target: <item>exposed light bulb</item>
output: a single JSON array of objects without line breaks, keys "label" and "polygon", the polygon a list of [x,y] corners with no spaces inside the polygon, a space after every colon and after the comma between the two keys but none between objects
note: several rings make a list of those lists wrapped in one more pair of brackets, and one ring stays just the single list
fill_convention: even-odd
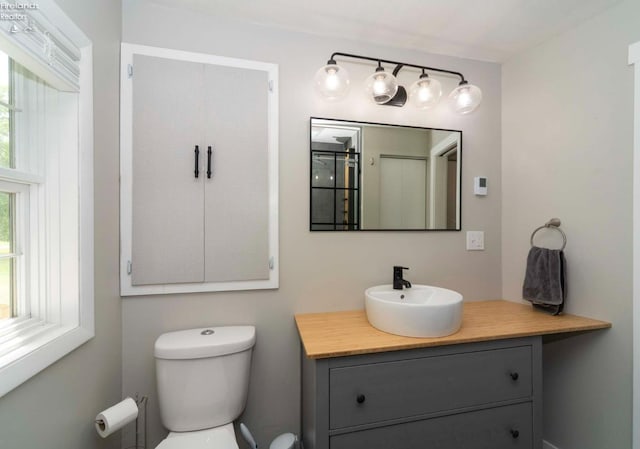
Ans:
[{"label": "exposed light bulb", "polygon": [[328,67],[326,71],[327,75],[326,77],[325,84],[326,88],[331,91],[335,91],[339,88],[340,84],[340,80],[337,75],[337,70],[333,67]]},{"label": "exposed light bulb", "polygon": [[375,79],[373,85],[373,91],[374,95],[382,95],[386,92],[387,88],[387,86],[385,82],[385,77],[383,76],[375,76]]},{"label": "exposed light bulb", "polygon": [[460,93],[457,98],[457,104],[459,108],[464,108],[468,107],[471,103],[472,100],[471,97],[468,87],[464,87],[466,88],[461,89]]},{"label": "exposed light bulb", "polygon": [[433,97],[433,96],[430,90],[423,85],[422,85],[418,92],[418,98],[420,102],[425,102],[430,101]]}]

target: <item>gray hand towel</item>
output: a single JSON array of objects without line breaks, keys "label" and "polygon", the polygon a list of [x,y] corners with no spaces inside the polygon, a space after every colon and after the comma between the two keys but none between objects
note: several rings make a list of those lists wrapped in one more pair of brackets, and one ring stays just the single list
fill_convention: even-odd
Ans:
[{"label": "gray hand towel", "polygon": [[533,246],[530,250],[527,258],[527,262],[525,278],[523,286],[523,298],[537,304],[545,306],[562,306],[565,298],[564,272],[565,266],[564,255],[562,250],[547,249]]}]

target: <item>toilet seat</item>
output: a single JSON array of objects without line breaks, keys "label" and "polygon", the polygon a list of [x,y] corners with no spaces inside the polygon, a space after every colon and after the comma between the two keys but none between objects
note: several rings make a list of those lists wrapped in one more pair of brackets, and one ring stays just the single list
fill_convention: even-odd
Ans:
[{"label": "toilet seat", "polygon": [[223,426],[199,431],[185,432],[171,432],[155,449],[239,449],[235,436],[233,425],[234,424],[230,423]]}]

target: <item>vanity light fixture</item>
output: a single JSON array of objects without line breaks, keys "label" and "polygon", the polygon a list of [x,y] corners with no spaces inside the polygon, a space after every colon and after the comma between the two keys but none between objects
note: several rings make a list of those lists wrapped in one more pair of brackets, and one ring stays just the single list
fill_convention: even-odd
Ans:
[{"label": "vanity light fixture", "polygon": [[[443,69],[339,52],[334,52],[325,66],[318,70],[314,79],[317,91],[327,100],[336,100],[344,97],[348,93],[349,85],[348,72],[334,61],[336,57],[356,59],[375,62],[377,66],[374,73],[365,79],[365,88],[369,96],[376,104],[403,107],[408,97],[412,105],[421,109],[428,109],[434,107],[439,101],[442,95],[441,83],[436,79],[429,77],[427,71],[447,74],[459,77],[460,81],[458,87],[449,94],[449,100],[454,111],[460,114],[468,114],[477,108],[482,99],[482,92],[478,87],[469,83],[462,73]],[[408,96],[406,89],[398,84],[396,77],[404,66],[421,70],[421,76],[411,85]],[[391,74],[385,71],[382,63],[396,65]]]}]

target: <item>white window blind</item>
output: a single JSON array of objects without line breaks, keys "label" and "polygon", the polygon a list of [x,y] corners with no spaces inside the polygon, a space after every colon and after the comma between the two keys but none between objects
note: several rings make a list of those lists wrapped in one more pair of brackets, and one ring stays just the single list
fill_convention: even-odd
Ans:
[{"label": "white window blind", "polygon": [[[51,75],[44,80],[62,91],[79,91],[80,61],[81,51],[62,30],[54,24],[50,15],[46,15],[39,3],[9,1],[0,3],[0,35],[7,44],[6,51],[12,58],[18,61],[23,65],[38,74],[47,73]],[[47,70],[39,70],[35,65],[44,66]]]}]

